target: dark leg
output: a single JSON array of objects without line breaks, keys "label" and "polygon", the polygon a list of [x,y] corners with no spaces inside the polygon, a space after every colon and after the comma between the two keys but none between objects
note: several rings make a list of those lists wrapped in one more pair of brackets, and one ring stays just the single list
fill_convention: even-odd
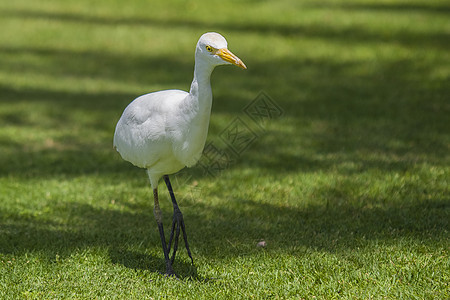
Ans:
[{"label": "dark leg", "polygon": [[153,189],[154,199],[154,215],[156,219],[159,231],[163,249],[166,265],[166,274],[170,276],[175,275],[174,270],[173,272],[172,264],[169,258],[169,252],[166,243],[163,226],[162,217],[162,213],[159,206],[158,194],[157,189]]},{"label": "dark leg", "polygon": [[172,226],[171,232],[169,240],[169,244],[168,248],[170,252],[172,240],[174,236],[174,232],[176,229],[174,243],[174,247],[172,255],[171,262],[173,264],[178,246],[178,240],[180,233],[180,226],[183,234],[185,245],[188,255],[191,259],[193,265],[193,259],[190,251],[186,233],[185,226],[182,213],[181,212],[176,201],[172,188],[168,175],[164,175],[163,177],[169,192],[173,205],[174,210]]}]

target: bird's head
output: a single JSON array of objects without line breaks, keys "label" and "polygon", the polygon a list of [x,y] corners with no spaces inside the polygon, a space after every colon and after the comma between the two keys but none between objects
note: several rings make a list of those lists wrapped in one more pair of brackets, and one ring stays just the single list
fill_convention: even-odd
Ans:
[{"label": "bird's head", "polygon": [[228,64],[232,64],[242,68],[247,70],[247,68],[243,62],[227,48],[227,42],[225,38],[221,35],[213,32],[209,32],[202,35],[199,40],[197,44],[196,51],[196,57],[205,61],[214,66]]}]

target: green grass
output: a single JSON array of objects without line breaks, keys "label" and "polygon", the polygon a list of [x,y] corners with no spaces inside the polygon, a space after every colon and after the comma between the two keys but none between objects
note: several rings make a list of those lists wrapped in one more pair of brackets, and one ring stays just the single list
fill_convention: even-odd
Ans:
[{"label": "green grass", "polygon": [[[291,1],[116,1],[36,1],[14,0],[0,3],[0,299],[83,299],[104,298],[139,299],[162,298],[235,299],[262,298],[351,299],[448,299],[450,276],[449,244],[450,112],[450,7],[446,1],[413,0]],[[152,193],[145,173],[122,160],[111,147],[115,124],[128,103],[142,93],[169,88],[188,89],[192,79],[194,46],[199,36],[206,31],[220,31],[228,40],[230,49],[247,63],[248,71],[230,67],[217,68],[212,79],[214,102],[208,140],[221,149],[225,149],[219,134],[238,116],[259,134],[255,142],[216,177],[206,175],[201,165],[173,177],[173,185],[183,213],[196,266],[191,266],[185,250],[181,247],[174,267],[181,280],[163,277],[164,262],[152,206]],[[281,117],[268,121],[264,130],[256,129],[242,110],[263,90],[285,111]],[[171,204],[164,186],[159,185],[167,232],[171,214]],[[265,249],[256,245],[261,239],[267,243]]]}]

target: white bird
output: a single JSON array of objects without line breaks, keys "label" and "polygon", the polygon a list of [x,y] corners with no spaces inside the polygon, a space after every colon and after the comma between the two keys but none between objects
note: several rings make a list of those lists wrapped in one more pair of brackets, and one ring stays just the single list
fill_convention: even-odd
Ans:
[{"label": "white bird", "polygon": [[[200,159],[206,140],[210,117],[212,102],[212,94],[210,82],[210,76],[214,68],[219,65],[232,64],[246,69],[245,64],[236,56],[227,49],[227,40],[221,35],[213,32],[202,34],[196,46],[194,76],[189,93],[181,90],[165,90],[151,93],[138,97],[127,106],[116,126],[114,137],[114,146],[124,160],[128,161],[138,167],[147,169],[154,197],[154,213],[159,230],[166,264],[166,274],[175,275],[172,266],[178,246],[178,240],[181,228],[187,251],[189,256],[193,262],[187,239],[183,217],[175,199],[168,175],[177,172],[186,166],[191,167]],[[174,210],[171,233],[167,247],[164,234],[161,209],[160,211],[157,188],[160,177],[163,177],[170,194]],[[168,258],[175,231],[174,247],[171,259]]]}]

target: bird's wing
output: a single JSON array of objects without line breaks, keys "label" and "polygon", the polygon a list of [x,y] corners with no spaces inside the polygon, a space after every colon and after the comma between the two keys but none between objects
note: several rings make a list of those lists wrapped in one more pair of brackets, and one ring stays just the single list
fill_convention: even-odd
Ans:
[{"label": "bird's wing", "polygon": [[172,153],[170,144],[166,136],[166,119],[172,115],[175,115],[180,103],[189,93],[179,90],[165,90],[140,96],[130,103],[123,113],[116,127],[114,138],[114,146],[124,159],[139,167],[148,168],[155,162],[161,159],[161,155],[168,155]]}]

